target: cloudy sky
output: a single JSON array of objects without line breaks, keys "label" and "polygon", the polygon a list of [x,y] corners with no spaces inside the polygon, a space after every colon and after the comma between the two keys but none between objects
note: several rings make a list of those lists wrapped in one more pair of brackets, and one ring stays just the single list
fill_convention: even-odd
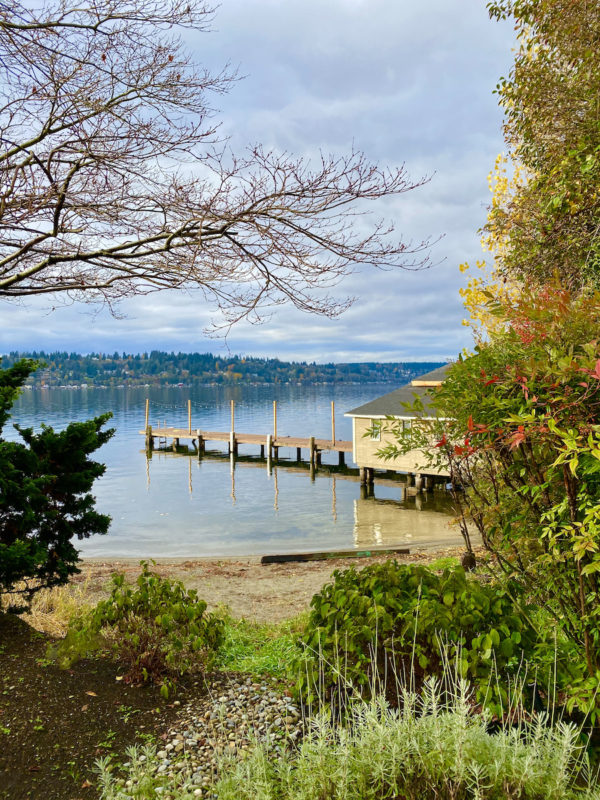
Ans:
[{"label": "cloudy sky", "polygon": [[493,91],[499,77],[509,71],[513,28],[489,20],[482,0],[222,0],[211,34],[198,34],[188,43],[197,59],[215,70],[228,60],[245,76],[226,97],[219,98],[220,118],[235,150],[256,142],[307,157],[319,151],[344,154],[353,145],[382,165],[405,165],[411,177],[433,176],[426,186],[380,205],[374,211],[393,220],[405,241],[442,237],[430,253],[436,265],[424,272],[362,270],[346,279],[337,289],[338,295],[357,297],[353,307],[337,320],[320,319],[283,306],[263,325],[238,324],[225,341],[206,337],[212,310],[199,296],[162,292],[121,304],[119,319],[78,305],[51,311],[45,300],[24,306],[0,303],[0,352],[37,349],[89,352],[167,350],[227,352],[315,361],[431,360],[452,357],[469,342],[457,289],[464,281],[457,264],[482,257],[477,230],[483,223],[488,200],[487,175],[502,148],[501,117]]}]

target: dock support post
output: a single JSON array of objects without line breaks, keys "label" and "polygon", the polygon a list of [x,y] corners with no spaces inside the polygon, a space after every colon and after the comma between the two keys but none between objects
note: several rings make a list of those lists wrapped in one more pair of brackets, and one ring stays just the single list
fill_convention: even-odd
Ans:
[{"label": "dock support post", "polygon": [[172,443],[172,450],[175,452],[179,446],[180,442],[179,438],[175,437],[174,436]]},{"label": "dock support post", "polygon": [[274,460],[278,460],[279,448],[277,445],[274,445],[273,448],[273,452]]},{"label": "dock support post", "polygon": [[265,446],[266,445],[262,444],[260,446],[260,457],[263,458],[265,457]]},{"label": "dock support post", "polygon": [[191,410],[191,399],[188,399],[188,433],[192,434],[191,433],[192,431]]},{"label": "dock support post", "polygon": [[322,455],[321,450],[316,449],[316,463],[317,465],[321,465],[322,461]]},{"label": "dock support post", "polygon": [[338,451],[338,465],[341,466],[345,466],[345,455],[344,451]]},{"label": "dock support post", "polygon": [[205,450],[205,441],[199,428],[196,432],[197,436],[197,444],[198,456],[204,455]]},{"label": "dock support post", "polygon": [[366,468],[366,481],[367,485],[372,486],[373,486],[374,482],[374,469],[372,468]]},{"label": "dock support post", "polygon": [[229,439],[229,450],[228,448],[229,455],[237,455],[237,443],[235,439],[235,424],[234,419],[235,411],[234,413],[235,403],[233,399],[230,401],[231,411],[230,438]]},{"label": "dock support post", "polygon": [[149,398],[146,398],[145,405],[145,429],[147,432],[149,425]]},{"label": "dock support post", "polygon": [[229,455],[233,455],[236,456],[238,452],[238,443],[236,439],[233,429],[230,433],[229,444]]},{"label": "dock support post", "polygon": [[296,450],[296,459],[298,462],[301,461],[301,447],[297,447]]},{"label": "dock support post", "polygon": [[270,462],[272,455],[272,438],[271,434],[267,434],[266,441],[266,448],[267,458]]},{"label": "dock support post", "polygon": [[359,476],[361,485],[366,485],[367,481],[367,469],[363,467],[359,467]]},{"label": "dock support post", "polygon": [[332,442],[332,446],[335,447],[335,405],[334,401],[331,401],[331,420]]},{"label": "dock support post", "polygon": [[316,461],[316,456],[315,437],[311,436],[309,441],[310,461],[311,467],[314,468]]},{"label": "dock support post", "polygon": [[152,431],[152,426],[146,424],[146,436],[145,440],[146,450],[151,452],[153,449],[154,443]]},{"label": "dock support post", "polygon": [[421,493],[423,486],[423,482],[422,475],[418,472],[415,476],[415,486],[417,493]]}]

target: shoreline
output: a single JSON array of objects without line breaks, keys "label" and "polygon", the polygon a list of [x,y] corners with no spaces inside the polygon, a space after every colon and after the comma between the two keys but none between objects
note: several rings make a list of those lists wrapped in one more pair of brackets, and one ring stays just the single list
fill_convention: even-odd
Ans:
[{"label": "shoreline", "polygon": [[[180,558],[176,557],[154,559],[153,571],[164,577],[182,581],[187,589],[196,589],[200,597],[206,601],[209,609],[226,606],[232,616],[262,623],[281,623],[309,610],[312,597],[329,581],[335,570],[353,568],[359,570],[369,565],[394,560],[404,564],[412,563],[426,565],[443,558],[460,559],[464,553],[464,545],[447,547],[425,548],[406,554],[385,554],[356,558],[331,558],[327,560],[260,564],[260,556]],[[83,591],[88,602],[93,603],[107,596],[110,577],[115,572],[123,572],[129,582],[134,582],[140,571],[139,558],[85,558],[80,561],[81,573],[72,577],[71,583]]]}]

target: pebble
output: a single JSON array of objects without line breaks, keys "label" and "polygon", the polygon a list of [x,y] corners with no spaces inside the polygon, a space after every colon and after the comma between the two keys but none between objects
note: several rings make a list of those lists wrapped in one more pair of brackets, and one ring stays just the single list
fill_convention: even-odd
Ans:
[{"label": "pebble", "polygon": [[218,776],[219,762],[225,754],[230,757],[246,753],[255,741],[266,742],[274,753],[282,753],[284,749],[297,746],[306,729],[300,710],[287,696],[268,685],[245,678],[240,679],[220,676],[208,684],[206,696],[180,707],[177,720],[164,737],[166,743],[156,754],[157,761],[154,770],[161,775],[176,775],[185,770],[191,777],[195,797],[210,798],[211,785]]}]

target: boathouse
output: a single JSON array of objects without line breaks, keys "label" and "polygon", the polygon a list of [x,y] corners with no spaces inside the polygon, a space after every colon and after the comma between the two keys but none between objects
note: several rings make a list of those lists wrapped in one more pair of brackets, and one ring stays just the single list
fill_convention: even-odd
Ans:
[{"label": "boathouse", "polygon": [[[448,476],[449,472],[437,470],[426,465],[427,460],[421,450],[415,449],[388,461],[383,461],[376,453],[387,444],[396,443],[393,435],[386,430],[385,420],[390,417],[400,421],[407,433],[415,425],[421,425],[435,418],[429,413],[431,392],[443,383],[449,364],[413,379],[408,384],[350,411],[346,412],[345,416],[352,418],[352,433],[353,460],[361,471],[361,480],[366,483],[373,483],[375,469],[407,473],[410,483],[414,480],[417,490],[433,484],[432,478]],[[408,411],[403,404],[414,402],[416,396],[420,397],[424,409],[416,416]]]}]

